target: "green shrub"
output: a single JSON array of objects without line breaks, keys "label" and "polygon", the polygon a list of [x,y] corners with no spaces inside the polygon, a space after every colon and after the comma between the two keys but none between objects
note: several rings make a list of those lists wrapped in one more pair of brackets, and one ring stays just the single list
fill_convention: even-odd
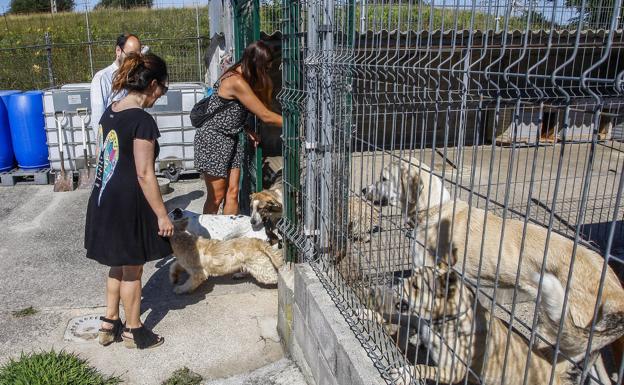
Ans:
[{"label": "green shrub", "polygon": [[19,360],[12,359],[6,364],[0,368],[0,385],[115,385],[121,383],[120,379],[116,377],[107,377],[102,374],[96,369],[88,365],[87,361],[80,358],[72,353],[68,353],[63,351],[59,352],[52,351],[48,352],[26,354],[22,354]]},{"label": "green shrub", "polygon": [[39,312],[31,306],[17,311],[13,311],[12,314],[14,317],[18,318],[30,316],[35,314]]},{"label": "green shrub", "polygon": [[186,367],[175,371],[170,378],[163,382],[162,385],[199,385],[203,379],[199,374],[193,372]]}]

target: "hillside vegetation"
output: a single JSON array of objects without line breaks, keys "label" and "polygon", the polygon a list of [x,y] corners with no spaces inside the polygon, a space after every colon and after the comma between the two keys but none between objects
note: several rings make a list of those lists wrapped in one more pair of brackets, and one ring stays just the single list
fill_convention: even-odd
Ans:
[{"label": "hillside vegetation", "polygon": [[[114,41],[121,32],[136,33],[153,52],[164,57],[170,67],[171,81],[201,81],[204,73],[202,57],[209,43],[209,16],[207,7],[191,8],[121,9],[101,9],[85,13],[76,12],[55,14],[5,15],[0,18],[0,89],[40,89],[50,87],[48,55],[51,59],[52,73],[55,85],[79,82],[88,82],[94,72],[109,65],[114,58]],[[444,9],[434,8],[424,3],[410,6],[386,5],[347,7],[336,7],[335,12],[336,24],[340,30],[347,30],[351,19],[358,33],[361,26],[377,31],[383,29],[418,30],[483,29],[491,30],[504,28],[505,23],[503,17],[496,20],[495,15],[480,8],[473,13],[469,7],[454,9],[450,6]],[[261,29],[269,33],[282,28],[282,7],[279,0],[263,0],[261,10]],[[509,20],[509,29],[525,29],[527,20],[523,17],[514,17]],[[550,22],[534,17],[531,29],[549,29]],[[52,51],[48,51],[44,37],[48,32]]]},{"label": "hillside vegetation", "polygon": [[[172,81],[197,81],[201,79],[201,61],[198,57],[198,40],[201,52],[208,46],[209,22],[207,6],[198,8],[144,9],[123,10],[117,9],[96,10],[88,13],[89,37],[87,27],[87,13],[70,13],[23,15],[5,15],[0,20],[0,89],[14,88],[19,89],[45,88],[50,86],[48,70],[48,54],[45,42],[45,32],[49,33],[52,45],[51,53],[53,74],[56,85],[60,84],[90,81],[92,62],[94,71],[104,68],[114,60],[114,42],[119,33],[128,32],[136,33],[153,52],[164,57],[170,68]],[[199,16],[199,39],[197,29],[197,16]]]}]

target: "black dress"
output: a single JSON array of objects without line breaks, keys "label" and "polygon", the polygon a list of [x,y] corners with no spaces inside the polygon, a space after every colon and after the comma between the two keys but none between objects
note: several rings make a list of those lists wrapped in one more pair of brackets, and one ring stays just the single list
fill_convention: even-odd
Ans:
[{"label": "black dress", "polygon": [[[158,235],[158,222],[155,214],[149,205],[138,182],[133,151],[134,138],[154,140],[160,136],[156,123],[148,113],[138,108],[115,112],[108,106],[100,121],[97,145],[99,152],[95,183],[88,204],[86,219],[84,245],[87,251],[87,257],[108,266],[139,265],[168,256],[173,252],[168,239]],[[155,157],[158,157],[159,147],[156,141]]]}]

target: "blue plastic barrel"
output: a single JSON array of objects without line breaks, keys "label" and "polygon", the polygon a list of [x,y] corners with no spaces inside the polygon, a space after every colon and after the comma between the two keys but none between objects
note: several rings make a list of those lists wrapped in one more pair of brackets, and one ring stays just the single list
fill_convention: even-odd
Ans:
[{"label": "blue plastic barrel", "polygon": [[45,124],[43,112],[43,92],[39,91],[29,91],[24,93],[16,94],[11,95],[8,99],[8,105],[9,119],[11,131],[12,143],[16,159],[20,168],[27,169],[35,169],[44,168],[49,166],[48,155],[48,150],[46,142]]},{"label": "blue plastic barrel", "polygon": [[21,92],[20,91],[14,90],[2,90],[0,93],[0,172],[9,170],[13,168],[15,164],[14,154],[11,137],[7,106],[6,105],[9,95]]}]

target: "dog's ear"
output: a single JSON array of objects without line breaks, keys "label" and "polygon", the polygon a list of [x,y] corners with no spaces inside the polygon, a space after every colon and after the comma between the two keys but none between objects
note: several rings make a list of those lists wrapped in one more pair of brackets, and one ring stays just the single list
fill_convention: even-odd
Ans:
[{"label": "dog's ear", "polygon": [[189,222],[189,218],[187,217],[174,221],[173,223],[174,227],[174,231],[181,232],[187,231],[185,230],[187,229]]},{"label": "dog's ear", "polygon": [[436,268],[436,272],[438,292],[438,296],[446,296],[448,291],[449,296],[453,295],[457,287],[458,280],[458,276],[449,266],[442,262],[439,262]]},{"label": "dog's ear", "polygon": [[419,194],[420,187],[420,182],[416,173],[415,175],[412,168],[404,164],[400,167],[401,197],[401,201],[404,209],[407,208],[408,217],[411,218],[415,215],[416,205],[416,200]]},{"label": "dog's ear", "polygon": [[178,220],[184,217],[184,211],[180,208],[176,208],[169,213],[169,217],[174,221],[174,220]]},{"label": "dog's ear", "polygon": [[440,275],[447,275],[450,269],[449,265],[444,261],[438,261],[435,268],[436,269],[436,273]]}]

